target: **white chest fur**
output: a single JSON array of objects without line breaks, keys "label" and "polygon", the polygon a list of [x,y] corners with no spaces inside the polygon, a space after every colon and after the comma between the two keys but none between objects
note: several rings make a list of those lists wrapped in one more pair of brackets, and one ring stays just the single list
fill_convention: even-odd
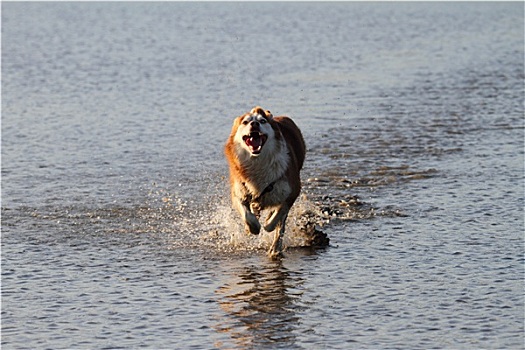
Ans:
[{"label": "white chest fur", "polygon": [[[258,157],[253,157],[243,149],[240,153],[240,162],[245,172],[246,178],[245,186],[252,195],[258,197],[270,184],[274,183],[274,188],[271,192],[272,196],[280,193],[281,195],[285,192],[289,193],[290,189],[286,179],[282,179],[288,167],[290,160],[286,143],[283,141],[274,141],[272,145],[266,145],[262,153]],[[270,196],[269,192],[266,196]]]}]

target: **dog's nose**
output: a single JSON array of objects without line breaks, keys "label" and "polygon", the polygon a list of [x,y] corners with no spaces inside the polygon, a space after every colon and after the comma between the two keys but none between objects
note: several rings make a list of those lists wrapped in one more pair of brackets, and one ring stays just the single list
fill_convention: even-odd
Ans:
[{"label": "dog's nose", "polygon": [[261,126],[260,125],[258,121],[252,121],[251,123],[250,121],[250,126],[257,127]]}]

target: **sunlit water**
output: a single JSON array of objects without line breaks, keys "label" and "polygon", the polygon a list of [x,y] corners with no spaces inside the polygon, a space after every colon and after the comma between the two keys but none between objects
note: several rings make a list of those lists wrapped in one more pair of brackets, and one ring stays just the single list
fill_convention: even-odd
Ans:
[{"label": "sunlit water", "polygon": [[[69,348],[205,348],[309,349],[332,348],[524,348],[524,237],[523,4],[519,3],[256,3],[2,3],[2,349]],[[221,151],[234,118],[259,104],[275,113],[291,115],[304,132],[308,150],[303,176],[303,194],[290,215],[284,259],[275,261],[266,257],[270,236],[247,237],[229,204],[226,164]],[[331,238],[329,247],[311,249],[301,230],[306,217]]]}]

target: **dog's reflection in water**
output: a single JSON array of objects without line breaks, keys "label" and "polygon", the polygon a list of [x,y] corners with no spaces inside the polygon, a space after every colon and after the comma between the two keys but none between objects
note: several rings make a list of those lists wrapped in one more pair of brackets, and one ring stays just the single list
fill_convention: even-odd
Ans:
[{"label": "dog's reflection in water", "polygon": [[[228,332],[236,348],[265,348],[270,347],[295,348],[296,336],[294,332],[300,320],[297,312],[305,307],[301,300],[304,291],[303,287],[304,279],[300,273],[291,271],[283,266],[283,261],[280,260],[239,268],[231,273],[235,275],[224,285],[216,291],[220,307],[229,317],[220,320],[216,328],[220,332]],[[219,348],[223,348],[222,344],[214,344]]]}]

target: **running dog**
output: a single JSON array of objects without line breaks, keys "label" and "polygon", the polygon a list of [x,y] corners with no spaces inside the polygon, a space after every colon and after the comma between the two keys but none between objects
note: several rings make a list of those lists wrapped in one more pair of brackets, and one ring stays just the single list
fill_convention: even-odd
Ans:
[{"label": "running dog", "polygon": [[233,206],[241,215],[247,232],[256,235],[260,233],[261,227],[258,218],[261,211],[266,209],[271,210],[263,227],[266,232],[275,231],[272,245],[268,253],[272,258],[282,255],[282,240],[288,213],[299,194],[301,189],[300,173],[305,157],[306,148],[302,134],[296,124],[289,118],[285,116],[274,117],[269,111],[257,106],[247,113],[235,119],[231,132],[225,146],[225,153],[229,166],[230,174],[231,196]]}]

